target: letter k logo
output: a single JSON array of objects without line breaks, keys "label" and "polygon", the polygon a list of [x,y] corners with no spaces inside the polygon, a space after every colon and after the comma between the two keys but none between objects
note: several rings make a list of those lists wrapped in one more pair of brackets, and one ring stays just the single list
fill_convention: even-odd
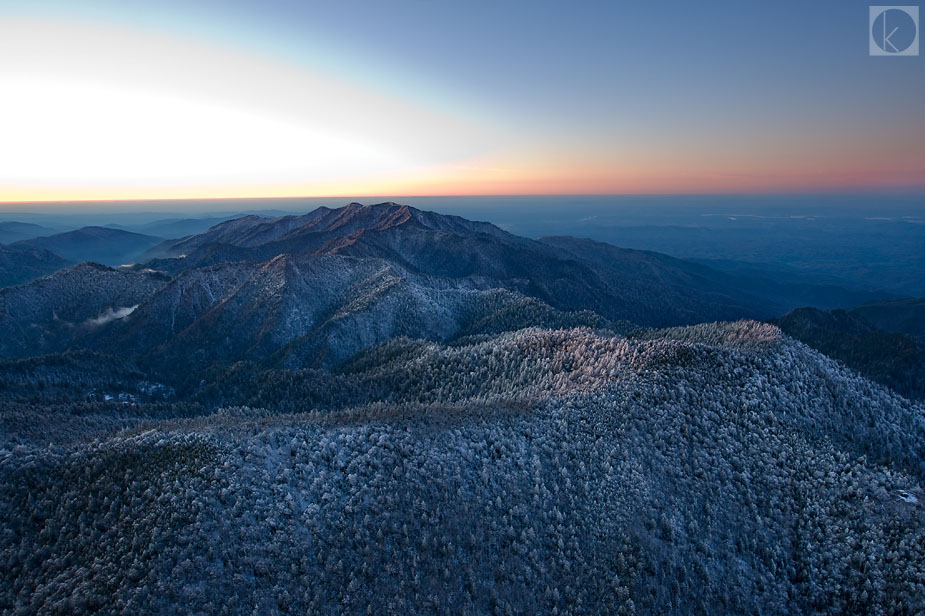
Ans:
[{"label": "letter k logo", "polygon": [[910,6],[870,6],[870,55],[918,55],[918,7]]}]

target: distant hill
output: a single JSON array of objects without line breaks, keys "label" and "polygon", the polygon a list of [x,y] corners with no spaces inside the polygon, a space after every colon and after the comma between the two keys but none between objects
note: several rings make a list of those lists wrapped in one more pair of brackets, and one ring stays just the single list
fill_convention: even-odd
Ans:
[{"label": "distant hill", "polygon": [[69,265],[68,261],[47,250],[22,246],[6,246],[0,245],[0,287],[4,287],[24,283],[39,277],[49,274]]},{"label": "distant hill", "polygon": [[44,249],[55,253],[73,262],[91,261],[113,266],[136,263],[137,259],[152,247],[162,242],[162,238],[111,228],[90,226],[63,233],[17,242],[15,246]]},{"label": "distant hill", "polygon": [[35,224],[10,221],[4,221],[0,223],[0,244],[9,244],[20,241],[53,234],[55,230],[51,228]]},{"label": "distant hill", "polygon": [[[925,399],[925,345],[908,334],[885,331],[861,316],[865,312],[839,310],[825,311],[814,308],[800,308],[772,321],[786,333],[834,359],[838,360],[874,381],[881,383],[910,398]],[[880,315],[886,314],[869,308],[869,314]]]},{"label": "distant hill", "polygon": [[925,343],[925,298],[908,298],[891,301],[875,302],[862,305],[851,310],[852,314],[856,315],[875,325],[883,331],[904,333],[915,337]]}]

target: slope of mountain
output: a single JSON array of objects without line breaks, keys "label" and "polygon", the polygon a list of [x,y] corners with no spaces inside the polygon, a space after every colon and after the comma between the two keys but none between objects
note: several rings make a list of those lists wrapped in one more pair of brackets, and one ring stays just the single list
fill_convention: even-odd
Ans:
[{"label": "slope of mountain", "polygon": [[699,265],[657,253],[620,248],[591,240],[563,237],[546,237],[539,241],[564,251],[596,271],[612,294],[628,296],[624,303],[631,305],[623,309],[621,318],[645,325],[668,325],[685,324],[714,320],[725,320],[766,313],[779,305],[776,299],[764,298],[759,294],[743,288],[742,281]]},{"label": "slope of mountain", "polygon": [[0,245],[0,287],[10,286],[24,283],[34,279],[54,272],[69,265],[68,261],[47,250],[17,246],[8,246]]},{"label": "slope of mountain", "polygon": [[907,298],[897,300],[868,303],[852,309],[851,313],[873,324],[883,331],[903,333],[917,338],[925,343],[925,298]]},{"label": "slope of mountain", "polygon": [[52,274],[23,285],[0,289],[0,357],[24,357],[62,350],[71,344],[75,339],[126,316],[139,304],[167,282],[166,276],[152,272],[133,272],[113,269],[93,263],[85,263]]},{"label": "slope of mountain", "polygon": [[[226,384],[228,392],[286,402],[278,409],[225,408],[210,416],[179,420],[111,418],[112,406],[88,406],[81,412],[84,429],[97,425],[99,437],[74,442],[69,424],[30,439],[27,409],[0,432],[0,511],[5,527],[0,542],[0,610],[29,612],[232,613],[285,613],[428,613],[445,604],[462,613],[682,614],[703,613],[916,613],[925,594],[923,579],[925,439],[922,410],[761,323],[697,325],[628,339],[579,329],[560,331],[529,329],[454,345],[398,340],[368,352],[343,372],[273,372],[277,377]],[[357,393],[320,413],[287,414],[303,387],[321,388],[320,373]],[[144,418],[149,407],[122,407]],[[48,411],[33,409],[35,419],[42,422]]]},{"label": "slope of mountain", "polygon": [[0,224],[0,244],[8,244],[20,241],[53,234],[55,230],[49,227],[35,224],[11,221],[2,221]]},{"label": "slope of mountain", "polygon": [[203,232],[215,225],[234,217],[232,216],[223,216],[221,217],[195,218],[180,218],[159,220],[134,227],[130,230],[148,235],[164,238],[181,238]]},{"label": "slope of mountain", "polygon": [[492,287],[486,280],[440,278],[416,274],[388,261],[332,255],[282,255],[264,264],[231,263],[184,272],[141,304],[131,317],[114,324],[89,343],[105,351],[144,354],[150,349],[163,367],[189,375],[212,363],[229,364],[240,360],[269,361],[293,368],[318,365],[333,366],[365,349],[398,336],[442,340],[481,332],[500,331],[534,324],[606,326],[608,321],[593,314],[561,312],[521,294]]},{"label": "slope of mountain", "polygon": [[[908,397],[915,399],[925,399],[925,345],[906,334],[884,331],[860,316],[864,312],[859,310],[845,311],[841,310],[825,311],[814,308],[800,308],[772,321],[788,334],[834,359],[838,360],[874,381],[883,384]],[[871,305],[869,313],[891,315],[896,313],[892,310],[880,312],[878,305]]]},{"label": "slope of mountain", "polygon": [[223,222],[211,227],[206,231],[176,240],[168,240],[151,249],[148,256],[154,258],[187,257],[203,247],[211,245],[224,245],[242,248],[252,247],[275,240],[281,235],[310,221],[317,215],[322,215],[328,208],[321,208],[304,216],[286,216],[268,219],[257,215],[250,215]]},{"label": "slope of mountain", "polygon": [[55,253],[73,262],[88,261],[98,262],[106,265],[115,266],[134,263],[152,247],[162,242],[161,238],[105,227],[84,227],[76,230],[45,237],[40,237],[16,243],[15,246],[44,249]]}]

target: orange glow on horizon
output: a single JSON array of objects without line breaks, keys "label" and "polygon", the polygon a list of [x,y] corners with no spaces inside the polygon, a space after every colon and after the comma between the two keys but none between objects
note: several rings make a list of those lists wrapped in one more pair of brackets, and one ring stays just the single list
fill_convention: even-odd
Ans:
[{"label": "orange glow on horizon", "polygon": [[674,194],[773,194],[888,190],[925,191],[925,171],[915,168],[886,169],[836,168],[813,171],[795,171],[779,168],[763,173],[740,169],[718,172],[711,171],[709,162],[682,173],[663,168],[649,169],[628,164],[608,166],[600,162],[579,167],[553,164],[547,161],[520,161],[514,165],[506,165],[500,160],[477,160],[464,164],[419,168],[367,179],[347,178],[339,181],[300,183],[253,183],[150,186],[141,184],[114,186],[49,185],[20,187],[0,187],[0,204],[55,203],[93,201],[127,201],[203,199],[304,198],[354,198],[378,195],[395,195],[429,197],[448,196]]},{"label": "orange glow on horizon", "polygon": [[309,189],[299,185],[222,187],[102,188],[71,188],[67,187],[0,191],[0,205],[21,204],[134,201],[312,198],[350,199],[380,195],[395,195],[424,197],[479,196],[611,195],[760,194],[827,193],[886,190],[925,191],[925,181],[920,174],[906,174],[899,176],[885,171],[843,175],[818,175],[808,174],[783,178],[759,178],[744,176],[721,176],[698,178],[694,181],[649,180],[642,178],[617,184],[604,181],[576,184],[568,178],[553,178],[483,181],[420,182],[409,184],[386,183],[346,186],[326,186]]}]

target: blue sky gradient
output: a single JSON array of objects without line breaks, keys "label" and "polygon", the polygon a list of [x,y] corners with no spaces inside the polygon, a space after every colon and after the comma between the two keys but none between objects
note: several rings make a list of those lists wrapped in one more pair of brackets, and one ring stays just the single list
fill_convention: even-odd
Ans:
[{"label": "blue sky gradient", "polygon": [[[181,183],[167,173],[151,194],[253,196],[262,189],[269,194],[368,194],[380,187],[394,193],[456,194],[604,192],[747,192],[875,189],[918,190],[925,188],[925,64],[922,57],[888,58],[868,56],[868,4],[854,1],[753,2],[503,2],[299,2],[291,1],[105,2],[99,1],[39,2],[0,2],[0,20],[100,26],[114,31],[141,32],[223,50],[311,75],[408,108],[407,116],[396,120],[405,134],[446,131],[445,151],[415,142],[398,145],[402,166],[381,169],[374,164],[333,184],[311,179],[300,183],[298,175],[223,184],[221,178],[187,178]],[[138,196],[145,191],[102,179],[92,186],[73,186],[75,194]],[[0,177],[0,196],[43,192],[40,183]],[[257,115],[277,117],[274,88],[266,90],[267,103],[248,104]],[[394,121],[372,108],[355,112],[384,126]],[[444,119],[419,126],[412,120],[421,108]],[[234,81],[234,66],[216,78]],[[145,80],[144,66],[134,71],[133,79]],[[226,92],[222,104],[234,104],[238,98]],[[473,138],[460,148],[457,132]],[[371,136],[372,147],[387,146]]]}]

